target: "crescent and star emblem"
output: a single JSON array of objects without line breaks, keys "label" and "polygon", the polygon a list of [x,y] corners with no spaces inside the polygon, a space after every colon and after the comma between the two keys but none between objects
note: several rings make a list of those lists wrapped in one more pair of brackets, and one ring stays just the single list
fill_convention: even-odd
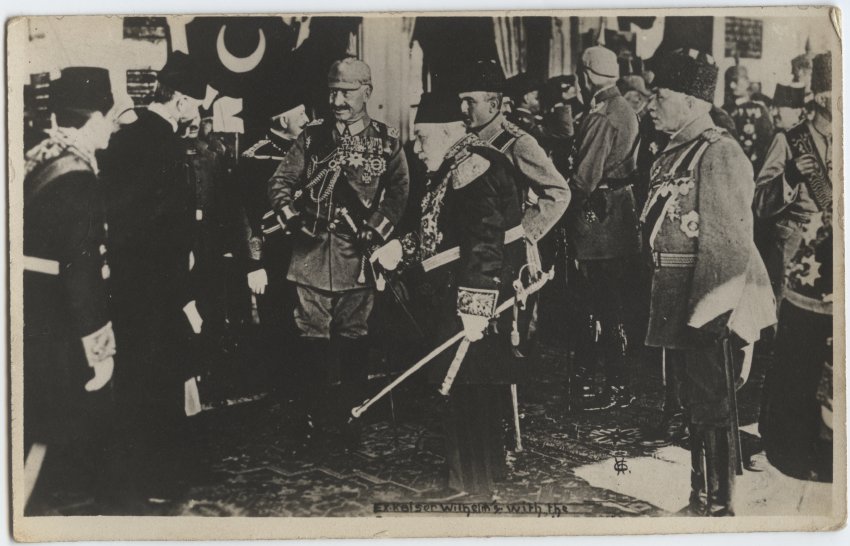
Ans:
[{"label": "crescent and star emblem", "polygon": [[265,53],[266,47],[266,39],[262,29],[258,29],[259,38],[257,47],[255,51],[249,55],[244,57],[238,57],[232,54],[227,48],[225,44],[225,35],[226,25],[222,25],[217,38],[217,51],[219,58],[224,66],[232,72],[239,73],[245,73],[255,69],[260,63]]}]

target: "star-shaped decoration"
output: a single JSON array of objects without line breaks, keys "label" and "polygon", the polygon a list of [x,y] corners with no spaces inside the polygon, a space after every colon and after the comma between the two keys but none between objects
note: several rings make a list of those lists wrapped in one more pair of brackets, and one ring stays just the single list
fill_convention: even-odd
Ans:
[{"label": "star-shaped decoration", "polygon": [[804,243],[809,244],[813,242],[817,236],[818,231],[823,227],[823,217],[819,214],[811,216],[808,222],[803,223],[801,235]]},{"label": "star-shaped decoration", "polygon": [[801,261],[803,265],[799,278],[801,285],[806,285],[814,287],[816,280],[821,277],[819,270],[820,270],[821,264],[817,262],[814,255],[803,257]]}]

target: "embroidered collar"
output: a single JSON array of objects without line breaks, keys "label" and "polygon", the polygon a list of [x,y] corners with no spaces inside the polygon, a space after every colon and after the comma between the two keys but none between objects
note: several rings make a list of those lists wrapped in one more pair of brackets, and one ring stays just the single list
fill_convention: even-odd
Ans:
[{"label": "embroidered collar", "polygon": [[46,131],[48,138],[37,145],[26,153],[25,171],[28,174],[47,161],[57,157],[65,151],[71,153],[89,165],[96,176],[99,172],[93,146],[88,143],[77,129],[58,127]]}]

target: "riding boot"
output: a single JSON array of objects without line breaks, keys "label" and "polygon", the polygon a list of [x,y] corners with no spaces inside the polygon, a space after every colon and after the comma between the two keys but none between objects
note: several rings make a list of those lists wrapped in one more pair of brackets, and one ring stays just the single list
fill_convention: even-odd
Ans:
[{"label": "riding boot", "polygon": [[298,415],[298,426],[307,444],[315,444],[318,437],[326,435],[330,413],[329,409],[331,402],[328,377],[329,367],[329,340],[321,338],[311,338],[303,337],[298,340],[301,348],[301,392]]},{"label": "riding boot", "polygon": [[716,429],[717,459],[717,472],[718,489],[713,505],[709,507],[710,515],[716,517],[734,515],[733,501],[734,485],[736,473],[736,455],[733,451],[731,437],[732,431],[728,429]]},{"label": "riding boot", "polygon": [[704,456],[704,443],[703,428],[691,423],[690,445],[691,463],[691,490],[689,500],[689,508],[693,513],[703,514],[706,499],[706,474]]},{"label": "riding boot", "polygon": [[343,404],[340,418],[342,422],[343,447],[347,450],[353,450],[359,446],[361,432],[360,419],[350,420],[350,412],[352,408],[364,401],[368,393],[369,342],[366,337],[358,338],[340,338],[340,375],[342,392],[340,399]]}]

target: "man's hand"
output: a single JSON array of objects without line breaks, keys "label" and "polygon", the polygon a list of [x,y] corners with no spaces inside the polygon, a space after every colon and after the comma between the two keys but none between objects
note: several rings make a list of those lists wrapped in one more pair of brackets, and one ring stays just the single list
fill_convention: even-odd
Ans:
[{"label": "man's hand", "polygon": [[486,317],[475,315],[461,314],[465,337],[471,342],[475,342],[482,339],[490,320]]},{"label": "man's hand", "polygon": [[189,321],[193,331],[196,334],[200,334],[203,322],[203,320],[197,310],[195,299],[184,305],[183,311]]},{"label": "man's hand", "polygon": [[791,186],[795,186],[804,181],[816,172],[818,167],[816,158],[811,154],[805,154],[789,162],[787,168],[788,172],[786,178]]},{"label": "man's hand", "polygon": [[607,200],[604,192],[597,190],[590,194],[587,200],[586,205],[590,211],[594,214],[600,223],[604,221],[607,217]]},{"label": "man's hand", "polygon": [[398,266],[402,259],[403,254],[401,242],[397,239],[393,239],[376,250],[370,257],[370,261],[373,263],[377,261],[386,271],[394,271]]},{"label": "man's hand", "polygon": [[94,370],[95,376],[85,384],[86,391],[90,392],[98,390],[111,380],[114,367],[113,357],[116,353],[115,337],[111,321],[93,333],[81,338],[88,365]]},{"label": "man's hand", "polygon": [[258,270],[247,273],[247,281],[252,294],[257,295],[264,295],[268,282],[267,273],[265,269],[258,269]]},{"label": "man's hand", "polygon": [[374,244],[381,241],[380,237],[373,228],[365,225],[358,230],[356,237],[356,244],[360,249],[367,250]]}]

